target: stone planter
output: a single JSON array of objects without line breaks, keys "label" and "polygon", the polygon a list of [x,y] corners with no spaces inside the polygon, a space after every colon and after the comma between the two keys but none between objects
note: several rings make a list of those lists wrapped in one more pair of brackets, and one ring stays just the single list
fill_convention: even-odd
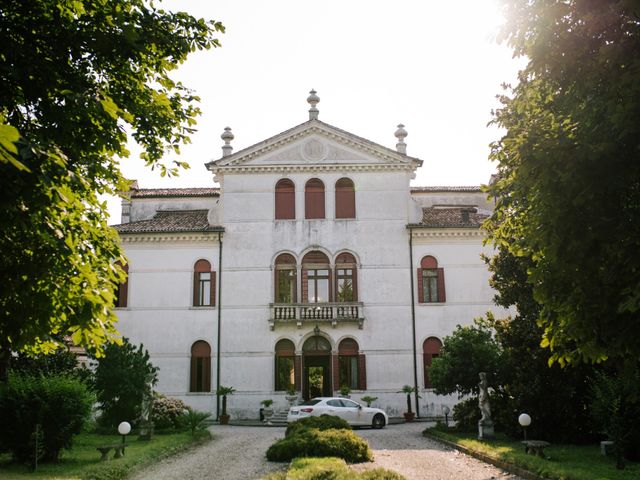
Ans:
[{"label": "stone planter", "polygon": [[290,407],[293,406],[298,399],[297,393],[296,395],[286,395],[285,397],[288,402]]},{"label": "stone planter", "polygon": [[413,412],[406,412],[403,414],[406,422],[413,422],[413,421],[415,417],[415,413]]},{"label": "stone planter", "polygon": [[219,417],[219,421],[221,425],[228,425],[229,423],[230,417],[227,413],[227,415],[220,415]]},{"label": "stone planter", "polygon": [[269,423],[270,420],[274,413],[274,412],[273,408],[269,407],[268,408],[264,408],[262,409],[263,419],[264,422]]}]

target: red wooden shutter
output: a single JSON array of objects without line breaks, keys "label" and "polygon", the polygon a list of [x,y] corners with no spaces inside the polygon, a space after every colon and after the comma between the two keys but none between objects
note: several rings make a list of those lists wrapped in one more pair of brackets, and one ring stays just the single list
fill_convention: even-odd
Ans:
[{"label": "red wooden shutter", "polygon": [[294,360],[294,387],[296,391],[301,391],[302,366],[302,357],[300,354],[296,354]]},{"label": "red wooden shutter", "polygon": [[444,279],[444,269],[442,268],[438,268],[437,271],[437,276],[438,302],[446,302],[445,284]]},{"label": "red wooden shutter", "polygon": [[418,303],[425,303],[424,300],[424,292],[422,275],[423,269],[418,267],[417,272],[417,277]]},{"label": "red wooden shutter", "polygon": [[196,381],[197,365],[196,366],[197,358],[192,355],[190,363],[190,386],[189,391],[192,392],[196,391],[196,385],[197,385]]},{"label": "red wooden shutter", "polygon": [[303,266],[302,273],[302,283],[301,281],[302,296],[301,300],[304,304],[309,302],[308,295],[308,275],[307,271]]},{"label": "red wooden shutter", "polygon": [[209,356],[204,358],[203,359],[204,366],[203,371],[204,380],[203,383],[203,392],[211,392],[211,357]]},{"label": "red wooden shutter", "polygon": [[210,305],[215,307],[216,303],[216,273],[215,271],[211,271],[210,290]]},{"label": "red wooden shutter", "polygon": [[287,179],[283,179],[278,182],[276,186],[275,199],[275,219],[295,219],[295,187],[292,181]]},{"label": "red wooden shutter", "polygon": [[305,219],[324,219],[325,217],[324,185],[319,179],[312,179],[307,182],[305,189]]},{"label": "red wooden shutter", "polygon": [[361,390],[367,390],[366,379],[366,361],[365,354],[362,353],[358,355],[358,388]]},{"label": "red wooden shutter", "polygon": [[278,303],[279,293],[279,271],[277,267],[274,270],[274,303]]},{"label": "red wooden shutter", "polygon": [[350,179],[342,178],[336,182],[335,197],[336,208],[335,212],[336,218],[355,218],[355,192],[353,183]]},{"label": "red wooden shutter", "polygon": [[354,264],[352,271],[353,273],[352,280],[353,300],[354,301],[358,301],[357,274],[357,268]]},{"label": "red wooden shutter", "polygon": [[332,354],[332,374],[333,380],[332,391],[336,391],[340,389],[339,380],[340,382],[339,375],[339,358],[338,354]]},{"label": "red wooden shutter", "polygon": [[200,306],[199,299],[199,272],[194,272],[194,277],[193,298],[193,306]]}]

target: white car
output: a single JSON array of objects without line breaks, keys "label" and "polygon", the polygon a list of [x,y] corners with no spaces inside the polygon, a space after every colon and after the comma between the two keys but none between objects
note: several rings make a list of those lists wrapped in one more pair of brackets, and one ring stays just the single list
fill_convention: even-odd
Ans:
[{"label": "white car", "polygon": [[313,416],[319,416],[323,414],[337,416],[345,420],[352,426],[370,426],[377,429],[382,428],[388,423],[388,415],[382,410],[377,408],[365,407],[358,403],[350,399],[335,397],[317,397],[298,405],[290,408],[287,418],[288,423],[294,422],[302,418]]}]

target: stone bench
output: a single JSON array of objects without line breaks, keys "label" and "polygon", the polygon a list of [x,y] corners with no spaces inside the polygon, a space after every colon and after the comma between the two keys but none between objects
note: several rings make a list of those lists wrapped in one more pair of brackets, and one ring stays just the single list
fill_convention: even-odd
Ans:
[{"label": "stone bench", "polygon": [[530,453],[538,456],[542,458],[546,458],[544,454],[544,449],[550,445],[550,443],[545,441],[533,440],[526,440],[521,442],[525,447],[525,453]]},{"label": "stone bench", "polygon": [[124,453],[124,446],[121,444],[113,444],[109,445],[102,445],[95,447],[102,455],[100,461],[104,461],[108,460],[108,455],[110,450],[114,449],[114,454],[113,458],[119,458],[123,457]]}]

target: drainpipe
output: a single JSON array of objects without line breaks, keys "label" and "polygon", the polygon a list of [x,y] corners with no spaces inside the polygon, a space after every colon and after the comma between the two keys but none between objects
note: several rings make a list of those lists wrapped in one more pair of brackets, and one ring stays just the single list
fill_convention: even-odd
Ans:
[{"label": "drainpipe", "polygon": [[222,232],[218,231],[219,253],[219,259],[218,268],[219,272],[218,277],[218,300],[217,304],[218,306],[217,310],[218,315],[217,322],[217,357],[216,362],[217,366],[216,379],[216,420],[219,420],[220,404],[220,396],[218,393],[220,386],[220,373],[221,369],[220,364],[221,356],[220,352],[221,340],[221,298],[222,276],[222,253],[223,247],[222,236]]},{"label": "drainpipe", "polygon": [[412,235],[412,229],[409,225],[408,229],[409,231],[409,246],[410,266],[409,271],[410,275],[411,295],[411,306],[412,328],[413,354],[413,366],[415,395],[416,417],[420,418],[418,386],[417,365],[416,333],[415,303],[414,286],[414,271],[413,258]]}]

